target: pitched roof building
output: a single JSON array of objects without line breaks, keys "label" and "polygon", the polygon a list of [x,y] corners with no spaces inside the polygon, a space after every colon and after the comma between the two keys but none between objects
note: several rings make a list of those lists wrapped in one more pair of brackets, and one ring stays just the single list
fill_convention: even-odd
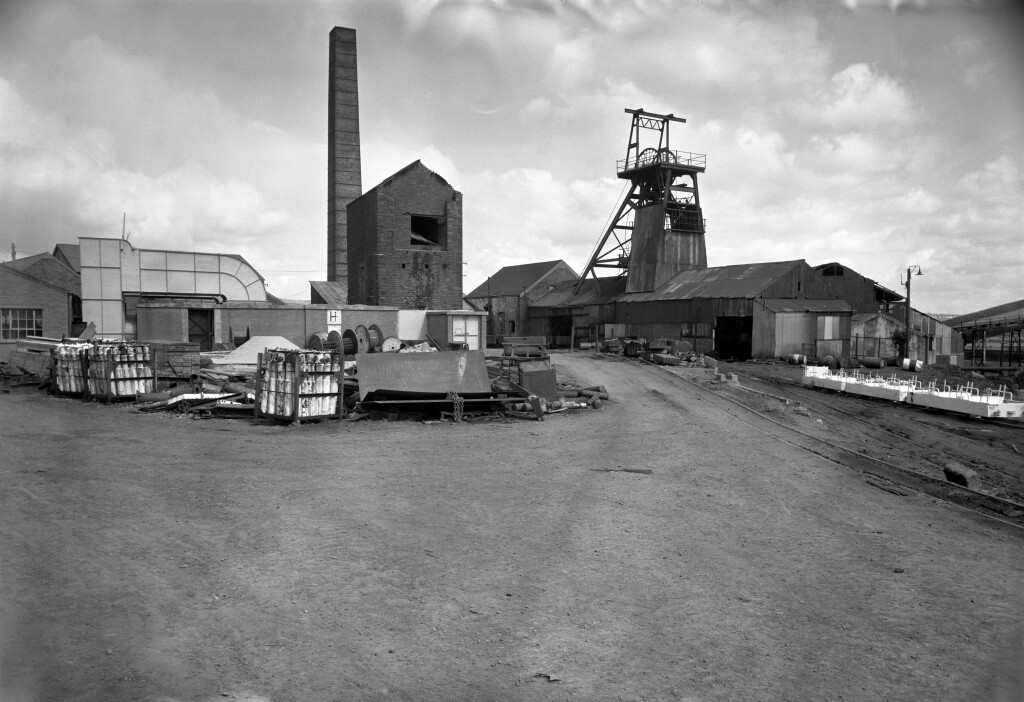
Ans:
[{"label": "pitched roof building", "polygon": [[580,276],[563,260],[556,260],[503,267],[464,297],[475,307],[488,311],[488,337],[521,336],[526,335],[526,323],[529,307],[560,284],[575,282]]}]

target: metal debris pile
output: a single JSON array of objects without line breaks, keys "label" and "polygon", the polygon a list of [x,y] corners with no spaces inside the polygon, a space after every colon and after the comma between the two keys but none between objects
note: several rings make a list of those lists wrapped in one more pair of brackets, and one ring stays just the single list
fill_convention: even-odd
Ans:
[{"label": "metal debris pile", "polygon": [[658,339],[652,341],[642,337],[618,338],[605,340],[600,343],[601,352],[639,358],[659,365],[682,366],[693,366],[711,368],[716,368],[719,362],[711,356],[692,350],[690,343],[684,340]]},{"label": "metal debris pile", "polygon": [[[516,418],[542,420],[549,414],[601,408],[610,398],[604,386],[584,387],[560,381],[543,342],[510,346],[501,357],[486,359],[482,351],[440,351],[433,340],[385,345],[379,334],[366,334],[367,352],[359,354],[360,342],[339,338],[316,349],[262,348],[255,352],[256,363],[216,363],[224,354],[203,354],[201,368],[185,377],[159,378],[155,372],[156,356],[146,343],[67,339],[50,341],[46,369],[32,377],[53,394],[85,400],[124,401],[140,412],[170,412],[191,418],[232,417],[297,424],[332,419],[348,421],[417,419],[427,421],[486,421]],[[253,337],[249,343],[264,343]],[[358,353],[345,353],[351,347]]]}]

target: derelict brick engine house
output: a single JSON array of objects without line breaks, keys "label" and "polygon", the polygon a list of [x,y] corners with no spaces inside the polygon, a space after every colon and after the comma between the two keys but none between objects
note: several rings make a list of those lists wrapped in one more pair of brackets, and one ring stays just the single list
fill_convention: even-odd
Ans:
[{"label": "derelict brick engine house", "polygon": [[349,204],[347,209],[348,231],[348,297],[350,304],[380,305],[416,309],[460,309],[462,301],[462,196],[441,177],[416,160]]}]

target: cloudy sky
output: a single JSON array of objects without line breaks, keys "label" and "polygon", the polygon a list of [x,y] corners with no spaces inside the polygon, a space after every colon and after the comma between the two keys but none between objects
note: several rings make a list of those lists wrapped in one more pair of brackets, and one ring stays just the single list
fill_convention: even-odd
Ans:
[{"label": "cloudy sky", "polygon": [[42,252],[81,236],[121,236],[123,212],[136,247],[240,253],[266,276],[272,294],[299,299],[309,295],[307,281],[326,279],[328,35],[334,25],[358,30],[363,190],[418,158],[464,193],[465,292],[505,265],[562,258],[581,273],[623,191],[614,163],[625,155],[631,107],[688,118],[672,130],[673,147],[707,154],[707,171],[700,181],[710,266],[804,258],[812,265],[836,260],[896,291],[907,265],[918,264],[925,274],[913,279],[913,306],[932,313],[964,313],[1024,297],[1024,18],[1014,3],[991,0],[843,1],[608,0],[122,1],[2,0],[0,4],[0,259]]}]

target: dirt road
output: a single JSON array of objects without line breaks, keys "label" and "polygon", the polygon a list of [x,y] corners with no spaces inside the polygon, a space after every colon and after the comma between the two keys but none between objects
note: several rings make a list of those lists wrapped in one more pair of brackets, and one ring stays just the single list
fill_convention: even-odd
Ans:
[{"label": "dirt road", "polygon": [[1024,532],[913,492],[901,496],[873,486],[862,476],[736,422],[682,386],[666,384],[655,369],[591,355],[556,355],[560,374],[607,387],[614,398],[602,410],[552,415],[546,420],[484,423],[330,422],[293,428],[233,420],[190,420],[16,391],[0,396],[3,428],[0,507],[0,700],[274,700],[1021,700],[1024,663]]}]

